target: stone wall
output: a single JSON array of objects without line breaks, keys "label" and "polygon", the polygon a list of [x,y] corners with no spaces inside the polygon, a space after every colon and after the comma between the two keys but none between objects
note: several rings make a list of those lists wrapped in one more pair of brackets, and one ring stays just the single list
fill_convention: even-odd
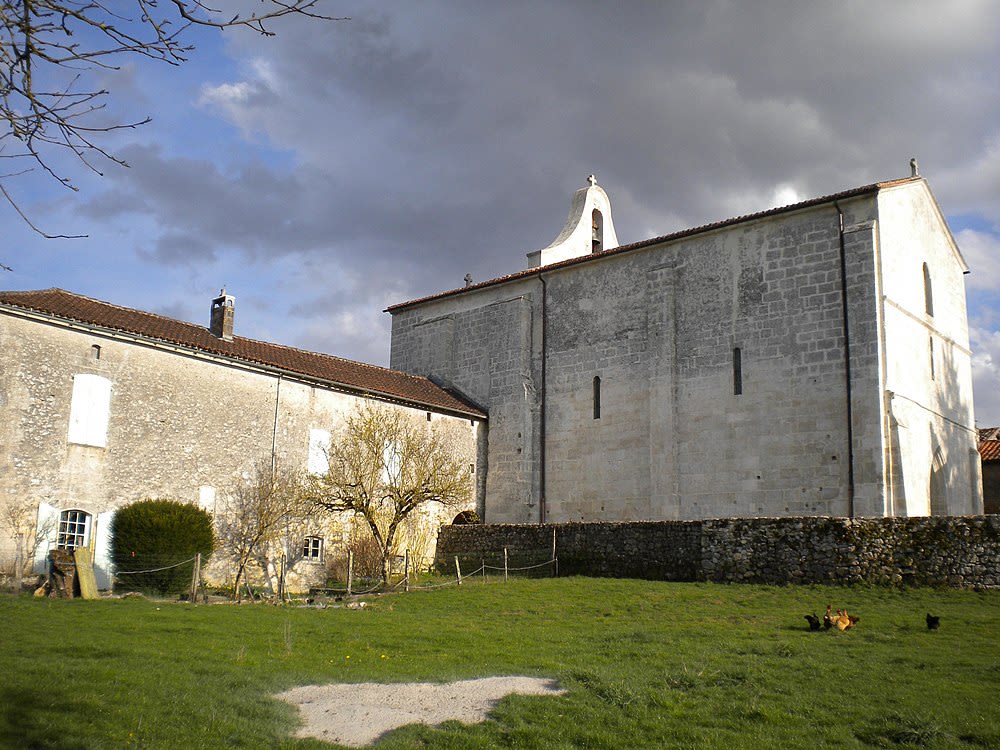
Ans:
[{"label": "stone wall", "polygon": [[523,526],[515,525],[442,526],[437,544],[437,569],[452,574],[456,555],[466,571],[477,568],[482,560],[495,565],[507,547],[512,567],[550,560],[554,544],[559,574],[644,578],[656,580],[730,582],[781,584],[800,583],[953,586],[957,587],[1000,586],[1000,516],[941,517],[897,519],[783,518],[617,523],[577,523]]},{"label": "stone wall", "polygon": [[[361,396],[232,362],[228,363],[158,345],[137,343],[125,337],[35,321],[6,313],[0,315],[0,345],[8,358],[0,371],[0,517],[14,517],[31,530],[43,504],[55,511],[77,509],[91,516],[89,534],[99,569],[112,510],[145,497],[167,498],[198,504],[212,514],[225,512],[227,495],[273,455],[283,467],[307,470],[312,430],[325,430],[335,438],[346,417],[366,399]],[[70,440],[69,427],[74,381],[78,375],[98,375],[111,383],[105,446],[83,445]],[[390,403],[420,425],[443,432],[465,465],[475,466],[480,429],[468,419]],[[325,555],[341,546],[350,527],[336,520],[314,515],[287,547],[300,553],[305,535],[323,537]],[[9,524],[0,524],[0,567],[13,564],[16,552]],[[295,570],[307,585],[325,578],[325,565],[302,559]],[[54,532],[35,553],[43,561],[49,544],[55,544]],[[449,522],[459,510],[451,509],[435,522]]]}]

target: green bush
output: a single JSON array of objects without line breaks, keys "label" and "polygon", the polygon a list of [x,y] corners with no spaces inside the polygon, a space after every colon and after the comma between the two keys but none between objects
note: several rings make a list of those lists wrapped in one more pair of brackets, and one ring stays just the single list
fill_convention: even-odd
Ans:
[{"label": "green bush", "polygon": [[111,527],[111,551],[119,585],[124,588],[167,595],[176,594],[189,589],[193,571],[193,559],[200,551],[203,567],[214,549],[212,518],[207,512],[195,506],[167,499],[145,499],[119,509],[115,513]]}]

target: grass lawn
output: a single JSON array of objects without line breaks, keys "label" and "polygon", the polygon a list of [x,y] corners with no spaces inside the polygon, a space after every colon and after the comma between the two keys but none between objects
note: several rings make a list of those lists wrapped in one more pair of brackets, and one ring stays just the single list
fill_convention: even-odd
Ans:
[{"label": "grass lawn", "polygon": [[[269,696],[296,685],[347,682],[439,681],[508,674],[556,677],[569,692],[559,697],[508,697],[489,721],[478,725],[408,726],[389,734],[377,748],[871,748],[1000,748],[1000,592],[691,584],[578,578],[483,583],[382,597],[360,610],[182,605],[141,600],[69,601],[0,597],[0,745],[5,748],[330,748],[326,743],[291,738],[297,722],[295,710]],[[822,611],[828,601],[862,617],[855,631],[809,632],[803,614]],[[927,610],[941,616],[941,629],[930,633],[923,622]]]}]

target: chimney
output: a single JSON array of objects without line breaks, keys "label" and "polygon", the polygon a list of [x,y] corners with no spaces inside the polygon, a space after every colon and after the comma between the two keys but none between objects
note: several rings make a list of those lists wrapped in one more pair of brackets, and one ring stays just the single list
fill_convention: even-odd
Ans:
[{"label": "chimney", "polygon": [[234,308],[235,298],[227,294],[225,288],[221,288],[219,297],[212,299],[210,325],[210,332],[215,336],[227,341],[231,341],[233,337],[234,317]]}]

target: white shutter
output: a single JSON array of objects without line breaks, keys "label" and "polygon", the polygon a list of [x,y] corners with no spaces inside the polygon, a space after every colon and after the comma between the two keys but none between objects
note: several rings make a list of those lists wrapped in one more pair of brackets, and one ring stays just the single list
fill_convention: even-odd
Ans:
[{"label": "white shutter", "polygon": [[32,572],[36,574],[46,574],[48,570],[48,551],[56,546],[60,513],[59,509],[45,502],[39,502],[36,530],[36,534],[41,535],[45,533],[35,550]]},{"label": "white shutter", "polygon": [[311,429],[309,435],[309,448],[308,453],[307,468],[310,473],[317,474],[323,474],[327,472],[329,467],[329,450],[331,442],[331,435],[329,431],[321,429]]},{"label": "white shutter", "polygon": [[214,515],[215,511],[216,497],[216,488],[213,486],[204,485],[199,487],[199,507],[208,513]]},{"label": "white shutter", "polygon": [[114,511],[97,514],[93,522],[94,526],[92,534],[94,554],[94,570],[97,588],[101,590],[110,590],[112,586],[113,567],[110,555],[111,527]]},{"label": "white shutter", "polygon": [[106,447],[110,404],[111,380],[98,375],[82,373],[74,376],[73,389],[69,421],[68,442],[99,447]]}]

